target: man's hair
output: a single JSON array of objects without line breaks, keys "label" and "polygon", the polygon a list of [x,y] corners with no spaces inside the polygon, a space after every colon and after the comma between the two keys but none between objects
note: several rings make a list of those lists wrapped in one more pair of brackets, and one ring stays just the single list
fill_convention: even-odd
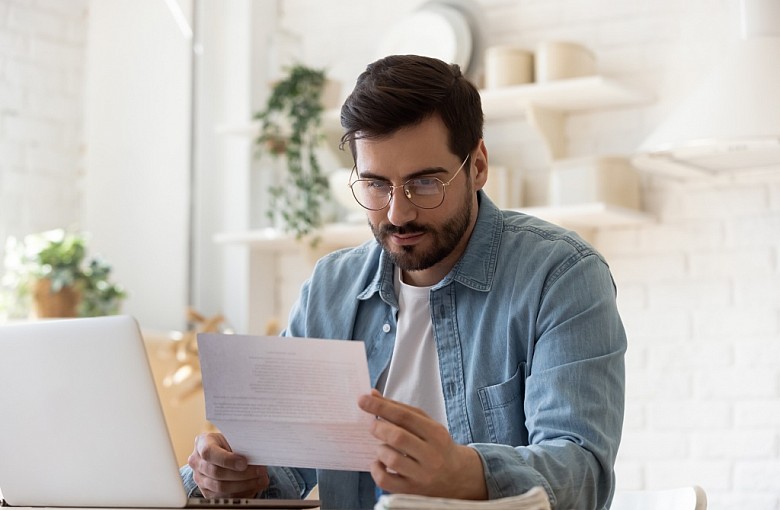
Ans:
[{"label": "man's hair", "polygon": [[368,65],[365,71],[358,77],[355,88],[346,100],[341,110],[341,125],[346,130],[341,140],[343,145],[347,142],[356,162],[355,140],[362,138],[379,139],[389,136],[401,128],[413,126],[435,115],[439,115],[449,132],[448,148],[462,159],[474,149],[483,135],[483,114],[478,90],[462,75],[458,65],[445,63],[438,59],[414,55],[393,55],[381,59]]}]

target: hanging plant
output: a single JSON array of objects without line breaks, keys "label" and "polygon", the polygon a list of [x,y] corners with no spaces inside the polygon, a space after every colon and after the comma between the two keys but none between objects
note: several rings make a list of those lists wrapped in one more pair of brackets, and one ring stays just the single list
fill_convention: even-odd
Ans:
[{"label": "hanging plant", "polygon": [[286,163],[286,172],[281,182],[269,187],[270,202],[266,214],[272,221],[277,215],[281,218],[284,230],[293,234],[299,239],[313,232],[323,224],[323,205],[330,199],[328,181],[323,173],[315,151],[323,139],[322,120],[324,111],[322,97],[326,82],[325,71],[296,65],[290,68],[286,77],[274,85],[265,108],[253,116],[261,123],[260,132],[256,140],[256,147],[260,153],[266,153],[274,157],[283,157]]}]

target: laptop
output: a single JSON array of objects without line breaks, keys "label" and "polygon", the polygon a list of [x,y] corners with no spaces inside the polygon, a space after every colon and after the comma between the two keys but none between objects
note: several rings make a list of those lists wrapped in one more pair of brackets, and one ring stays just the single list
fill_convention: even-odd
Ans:
[{"label": "laptop", "polygon": [[190,506],[277,508],[310,508],[320,506],[317,500],[220,499],[216,500],[188,500],[181,481],[175,456],[138,325],[131,316],[102,317],[25,322],[0,325],[0,489],[6,505],[21,506],[157,508],[182,508]]}]

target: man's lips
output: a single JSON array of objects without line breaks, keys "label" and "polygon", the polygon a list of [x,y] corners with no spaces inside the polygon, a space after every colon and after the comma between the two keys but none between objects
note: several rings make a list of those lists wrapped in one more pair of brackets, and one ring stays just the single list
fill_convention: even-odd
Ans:
[{"label": "man's lips", "polygon": [[407,233],[403,234],[397,233],[389,233],[389,236],[393,243],[400,246],[407,246],[416,244],[421,239],[425,232],[417,232],[413,233]]},{"label": "man's lips", "polygon": [[381,235],[387,242],[397,246],[411,246],[420,242],[428,230],[424,226],[420,225],[409,224],[402,226],[398,226],[387,224],[380,229]]}]

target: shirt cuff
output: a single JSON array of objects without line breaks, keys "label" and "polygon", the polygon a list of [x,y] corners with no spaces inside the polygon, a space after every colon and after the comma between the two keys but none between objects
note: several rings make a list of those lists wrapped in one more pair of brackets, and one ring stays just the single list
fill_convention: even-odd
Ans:
[{"label": "shirt cuff", "polygon": [[486,443],[475,443],[468,445],[477,451],[482,462],[488,494],[488,499],[495,499],[523,494],[536,486],[543,487],[554,509],[556,501],[555,496],[546,479],[535,469],[528,465],[512,446]]},{"label": "shirt cuff", "polygon": [[[306,495],[303,494],[305,485],[302,480],[299,480],[295,473],[288,468],[282,467],[268,467],[268,471],[270,482],[269,487],[255,496],[259,498],[272,499],[301,499]],[[194,480],[193,472],[189,465],[184,465],[179,470],[180,475],[187,497],[198,498],[204,497]]]}]

